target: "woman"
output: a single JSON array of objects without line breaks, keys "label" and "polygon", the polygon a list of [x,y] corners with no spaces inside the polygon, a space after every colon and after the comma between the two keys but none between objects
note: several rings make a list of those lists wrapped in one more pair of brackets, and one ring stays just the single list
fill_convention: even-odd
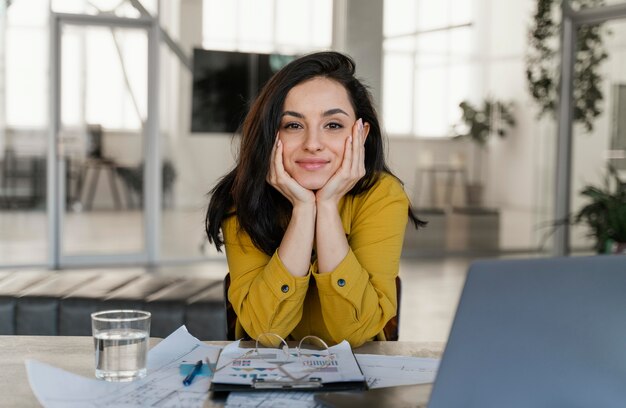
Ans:
[{"label": "woman", "polygon": [[397,311],[395,282],[407,219],[411,219],[416,226],[423,225],[411,212],[408,199],[401,185],[385,165],[381,130],[368,90],[354,77],[355,65],[351,58],[336,52],[319,52],[294,60],[271,78],[252,105],[242,125],[239,158],[235,169],[222,178],[213,190],[206,218],[206,228],[209,239],[220,250],[225,245],[231,281],[228,297],[237,315],[237,338],[248,335],[254,338],[269,332],[295,340],[314,334],[332,345],[347,339],[354,348],[371,339],[384,339],[383,328]]}]

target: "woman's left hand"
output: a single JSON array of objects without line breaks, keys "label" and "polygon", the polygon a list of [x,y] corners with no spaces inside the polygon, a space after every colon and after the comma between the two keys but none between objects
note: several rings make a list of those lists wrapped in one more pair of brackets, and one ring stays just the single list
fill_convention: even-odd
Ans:
[{"label": "woman's left hand", "polygon": [[336,172],[316,194],[316,200],[318,203],[326,201],[331,201],[337,204],[342,197],[365,175],[365,156],[364,147],[365,139],[367,135],[364,129],[364,125],[362,119],[358,119],[355,123],[352,129],[352,135],[346,139],[342,164]]}]

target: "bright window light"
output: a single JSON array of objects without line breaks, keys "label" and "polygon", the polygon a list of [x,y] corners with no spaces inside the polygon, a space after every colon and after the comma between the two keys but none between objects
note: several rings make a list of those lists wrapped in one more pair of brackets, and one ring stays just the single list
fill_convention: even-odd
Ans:
[{"label": "bright window light", "polygon": [[[83,126],[88,123],[97,123],[108,129],[125,130],[139,130],[146,116],[147,102],[147,37],[145,31],[129,29],[115,29],[115,38],[111,29],[87,27],[63,26],[61,38],[61,122],[63,127]],[[21,0],[13,2],[7,10],[6,21],[5,76],[6,126],[16,128],[43,128],[48,125],[49,63],[48,57],[49,39],[49,3],[56,12],[80,12],[96,8],[111,9],[121,2],[110,0],[89,1],[83,0],[56,0],[51,3],[47,0]],[[154,0],[142,1],[149,11],[154,8]],[[127,81],[123,74],[120,54],[126,70]]]},{"label": "bright window light", "polygon": [[435,2],[427,0],[385,0],[384,4],[383,83],[383,113],[386,130],[392,136],[429,137],[449,137],[452,126],[458,121],[460,114],[458,105],[461,101],[470,97],[470,84],[476,80],[478,74],[474,61],[476,53],[473,28],[472,28],[474,0],[443,0]]},{"label": "bright window light", "polygon": [[221,0],[203,0],[203,47],[207,49],[248,52],[271,53],[275,52],[284,54],[309,52],[318,49],[329,49],[332,42],[332,0],[232,0],[225,2]]}]

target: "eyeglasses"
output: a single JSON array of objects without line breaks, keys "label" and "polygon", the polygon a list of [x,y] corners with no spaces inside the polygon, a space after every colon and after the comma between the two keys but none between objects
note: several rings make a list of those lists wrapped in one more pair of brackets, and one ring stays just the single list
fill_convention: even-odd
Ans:
[{"label": "eyeglasses", "polygon": [[265,378],[255,378],[252,385],[256,388],[275,388],[279,386],[283,388],[315,388],[321,386],[321,379],[312,377],[314,373],[322,371],[335,364],[334,357],[325,341],[318,337],[311,335],[303,337],[295,349],[291,349],[285,339],[274,333],[263,333],[257,337],[254,349],[248,350],[240,356],[233,359],[214,371],[217,372],[229,366],[235,368],[265,370],[270,371]]}]

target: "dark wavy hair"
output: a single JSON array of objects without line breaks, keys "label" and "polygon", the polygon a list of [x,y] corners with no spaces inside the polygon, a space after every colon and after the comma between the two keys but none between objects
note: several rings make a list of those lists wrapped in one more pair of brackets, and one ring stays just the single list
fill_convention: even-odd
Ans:
[{"label": "dark wavy hair", "polygon": [[[237,215],[240,227],[250,236],[255,246],[268,255],[273,254],[280,244],[290,218],[292,206],[286,198],[265,180],[269,170],[271,150],[279,127],[285,99],[289,91],[298,84],[316,77],[324,77],[340,83],[347,91],[357,118],[361,118],[371,126],[365,142],[365,174],[347,194],[354,196],[368,190],[375,184],[381,172],[392,174],[385,162],[382,133],[369,91],[355,76],[355,63],[350,57],[337,52],[325,51],[303,56],[291,62],[274,75],[263,88],[251,106],[240,128],[241,140],[238,160],[235,168],[223,177],[210,192],[211,196],[205,219],[205,227],[208,238],[220,252],[224,240],[220,233],[221,225],[227,217]],[[409,216],[416,228],[425,225],[409,208]]]}]

